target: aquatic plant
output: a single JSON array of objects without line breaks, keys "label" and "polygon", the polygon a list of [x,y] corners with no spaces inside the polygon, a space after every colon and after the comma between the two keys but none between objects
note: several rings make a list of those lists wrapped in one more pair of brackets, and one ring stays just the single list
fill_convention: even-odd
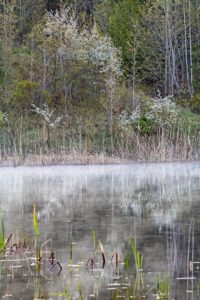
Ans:
[{"label": "aquatic plant", "polygon": [[33,210],[33,221],[35,237],[35,245],[36,261],[36,272],[38,272],[40,267],[39,263],[40,259],[40,233],[38,221],[37,217],[36,208],[35,204],[34,203]]},{"label": "aquatic plant", "polygon": [[3,251],[4,253],[5,245],[5,227],[4,222],[2,216],[1,219],[1,225],[0,240],[0,253],[2,256]]},{"label": "aquatic plant", "polygon": [[57,297],[65,297],[65,299],[70,300],[72,300],[72,296],[70,295],[68,287],[67,286],[63,292],[53,293],[50,295]]},{"label": "aquatic plant", "polygon": [[94,250],[96,249],[96,230],[93,230],[92,233],[93,240]]},{"label": "aquatic plant", "polygon": [[[91,253],[91,255],[87,261],[86,266],[87,267],[92,268],[90,269],[96,268],[97,254],[99,253],[101,255],[102,261],[102,269],[104,269],[105,268],[106,260],[105,254],[104,247],[100,240],[99,239],[98,245],[94,253]],[[94,241],[95,241],[94,245],[96,245],[96,234],[95,237]]]},{"label": "aquatic plant", "polygon": [[143,259],[143,255],[139,252],[141,251],[137,250],[133,239],[131,237],[131,247],[135,262],[136,266],[136,270],[139,271],[141,271],[142,267]]},{"label": "aquatic plant", "polygon": [[117,252],[113,253],[113,254],[111,258],[111,263],[114,267],[118,268],[120,260],[119,254],[120,253]]},{"label": "aquatic plant", "polygon": [[169,278],[163,279],[162,280],[159,273],[157,280],[157,294],[159,298],[159,299],[163,300],[167,300],[170,299],[169,294]]},{"label": "aquatic plant", "polygon": [[124,259],[124,266],[126,270],[128,268],[130,263],[130,259],[129,254],[127,254]]},{"label": "aquatic plant", "polygon": [[79,300],[83,300],[83,292],[81,283],[78,282],[77,287],[79,294]]},{"label": "aquatic plant", "polygon": [[96,268],[96,259],[95,254],[94,256],[92,252],[91,255],[87,261],[86,266],[88,268],[92,268],[90,269]]},{"label": "aquatic plant", "polygon": [[72,298],[69,293],[68,288],[66,288],[64,292],[63,294],[62,292],[62,296],[65,296],[67,300],[72,300]]},{"label": "aquatic plant", "polygon": [[34,230],[36,238],[38,239],[40,235],[39,226],[37,218],[36,207],[34,203],[33,210],[33,216]]},{"label": "aquatic plant", "polygon": [[101,254],[102,258],[102,270],[105,266],[106,261],[104,249],[103,245],[99,239],[99,241],[98,246],[96,252],[99,252]]},{"label": "aquatic plant", "polygon": [[35,289],[34,290],[34,299],[44,299],[43,293],[41,291],[41,281],[39,277],[37,276],[36,275],[34,282]]}]

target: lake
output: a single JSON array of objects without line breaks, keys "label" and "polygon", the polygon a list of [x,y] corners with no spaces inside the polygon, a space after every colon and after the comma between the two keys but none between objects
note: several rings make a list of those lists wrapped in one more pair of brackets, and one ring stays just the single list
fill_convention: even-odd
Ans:
[{"label": "lake", "polygon": [[[0,168],[0,197],[1,219],[5,228],[5,235],[7,239],[12,234],[1,256],[0,267],[0,297],[7,299],[97,299],[101,300],[124,299],[200,299],[200,163],[159,163],[153,164],[67,166],[32,167]],[[33,208],[35,204],[40,236],[37,239],[40,250],[38,259],[33,220]],[[0,225],[1,235],[3,229]]]}]

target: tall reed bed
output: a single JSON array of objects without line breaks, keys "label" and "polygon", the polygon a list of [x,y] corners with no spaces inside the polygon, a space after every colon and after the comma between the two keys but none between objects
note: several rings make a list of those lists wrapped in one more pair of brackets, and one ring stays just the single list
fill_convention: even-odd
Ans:
[{"label": "tall reed bed", "polygon": [[118,129],[116,119],[116,126],[113,127],[112,140],[107,124],[101,125],[94,130],[85,124],[79,124],[78,120],[73,124],[56,128],[48,128],[46,124],[33,124],[29,126],[26,121],[19,124],[17,120],[13,128],[9,128],[5,127],[0,129],[0,160],[1,164],[45,164],[68,163],[89,163],[93,162],[98,163],[113,162],[126,160],[137,161],[175,161],[198,160],[200,157],[200,125],[187,126],[181,122],[169,128],[160,128],[153,134],[142,134],[136,130],[129,132],[123,132]]}]

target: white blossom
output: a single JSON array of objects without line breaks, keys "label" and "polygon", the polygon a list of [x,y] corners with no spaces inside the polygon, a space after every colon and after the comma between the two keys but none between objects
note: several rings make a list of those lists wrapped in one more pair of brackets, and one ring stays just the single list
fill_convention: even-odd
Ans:
[{"label": "white blossom", "polygon": [[66,115],[59,116],[55,116],[55,114],[54,110],[50,109],[48,105],[47,104],[43,104],[43,108],[40,108],[33,104],[32,105],[32,110],[30,111],[34,112],[43,117],[43,118],[47,123],[50,128],[54,128],[58,127],[66,116]]},{"label": "white blossom", "polygon": [[2,112],[1,110],[0,112],[0,125],[7,123],[8,123],[8,118],[7,114]]},{"label": "white blossom", "polygon": [[175,103],[172,101],[170,96],[163,98],[158,98],[152,99],[150,105],[148,113],[149,113],[150,118],[156,120],[159,125],[163,125],[171,123],[176,120],[177,116],[178,116],[179,110]]},{"label": "white blossom", "polygon": [[126,126],[131,124],[131,119],[128,114],[128,112],[124,111],[123,110],[119,117],[120,121],[122,127],[125,128]]},{"label": "white blossom", "polygon": [[105,75],[106,81],[109,85],[114,85],[117,79],[122,75],[121,66],[121,55],[119,50],[114,46],[110,37],[106,35],[106,36],[100,34],[95,24],[89,32],[86,28],[81,30],[78,27],[77,22],[73,14],[68,7],[68,9],[64,9],[60,12],[52,13],[48,13],[47,18],[46,25],[44,30],[44,34],[50,38],[55,39],[58,43],[58,54],[64,58],[93,64],[97,68],[99,72]]},{"label": "white blossom", "polygon": [[171,124],[177,119],[179,112],[179,110],[176,104],[172,101],[170,96],[163,98],[153,98],[148,101],[144,104],[142,108],[141,109],[141,105],[138,105],[134,111],[130,114],[127,113],[129,112],[123,111],[121,114],[119,118],[122,129],[125,129],[126,126],[137,124],[140,120],[142,118],[153,121],[155,125],[159,126],[159,127]]},{"label": "white blossom", "polygon": [[141,112],[140,105],[138,105],[135,110],[134,110],[130,116],[130,120],[133,122],[139,120],[141,116]]}]

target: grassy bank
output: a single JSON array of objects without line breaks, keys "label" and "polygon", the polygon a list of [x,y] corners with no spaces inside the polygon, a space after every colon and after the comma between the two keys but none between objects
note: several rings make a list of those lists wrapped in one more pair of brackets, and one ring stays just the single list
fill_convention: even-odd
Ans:
[{"label": "grassy bank", "polygon": [[[80,138],[76,140],[72,136],[67,138],[64,131],[51,133],[50,140],[45,139],[47,134],[44,129],[40,132],[35,130],[36,136],[32,134],[30,139],[27,139],[28,134],[19,133],[19,137],[15,135],[14,144],[8,142],[10,138],[6,139],[4,131],[4,138],[1,138],[0,166],[35,165],[70,164],[89,164],[96,163],[100,164],[113,163],[144,162],[189,161],[196,161],[200,159],[200,151],[198,133],[194,135],[183,133],[180,128],[172,131],[167,131],[163,130],[154,135],[149,135],[142,136],[137,132],[133,132],[130,136],[114,135],[111,141],[106,143],[104,139],[100,140],[95,138],[91,141],[86,138]],[[100,151],[97,150],[99,147]]]},{"label": "grassy bank", "polygon": [[[59,5],[59,1],[53,12],[43,5],[27,28],[27,15],[22,16],[17,1],[8,1],[0,14],[1,21],[0,33],[0,164],[36,164],[108,162],[117,161],[182,161],[199,159],[200,121],[199,111],[200,101],[198,48],[199,44],[194,24],[190,24],[190,32],[186,39],[184,22],[178,27],[172,22],[171,27],[182,34],[173,37],[173,51],[168,49],[165,34],[160,35],[165,38],[162,42],[156,31],[148,28],[166,28],[166,21],[152,17],[152,7],[147,3],[129,3],[122,0],[122,9],[113,3],[101,4],[109,9],[106,13],[102,7],[98,7],[100,19],[93,13],[89,19],[77,9],[76,5]],[[163,8],[158,2],[154,8],[159,16],[163,15]],[[189,45],[192,39],[193,46],[187,54],[182,44]],[[179,11],[179,3],[173,4],[171,11]],[[179,17],[184,21],[186,16],[182,13]],[[31,7],[27,2],[24,12]],[[119,25],[125,19],[123,30]],[[132,6],[132,19],[128,17]],[[176,15],[171,20],[177,20]],[[105,24],[101,24],[100,18]]]},{"label": "grassy bank", "polygon": [[[116,163],[136,161],[137,162],[196,161],[200,159],[200,116],[186,109],[182,109],[176,119],[168,124],[160,126],[154,121],[145,118],[141,114],[140,119],[133,122],[130,121],[132,116],[125,115],[123,121],[118,114],[114,114],[112,120],[112,125],[109,118],[105,119],[105,115],[97,114],[88,114],[83,110],[79,115],[72,112],[73,118],[69,118],[58,126],[51,127],[40,115],[29,114],[23,118],[9,119],[13,122],[6,123],[0,127],[0,165],[40,165],[63,164]],[[162,119],[166,116],[162,111]]]}]

